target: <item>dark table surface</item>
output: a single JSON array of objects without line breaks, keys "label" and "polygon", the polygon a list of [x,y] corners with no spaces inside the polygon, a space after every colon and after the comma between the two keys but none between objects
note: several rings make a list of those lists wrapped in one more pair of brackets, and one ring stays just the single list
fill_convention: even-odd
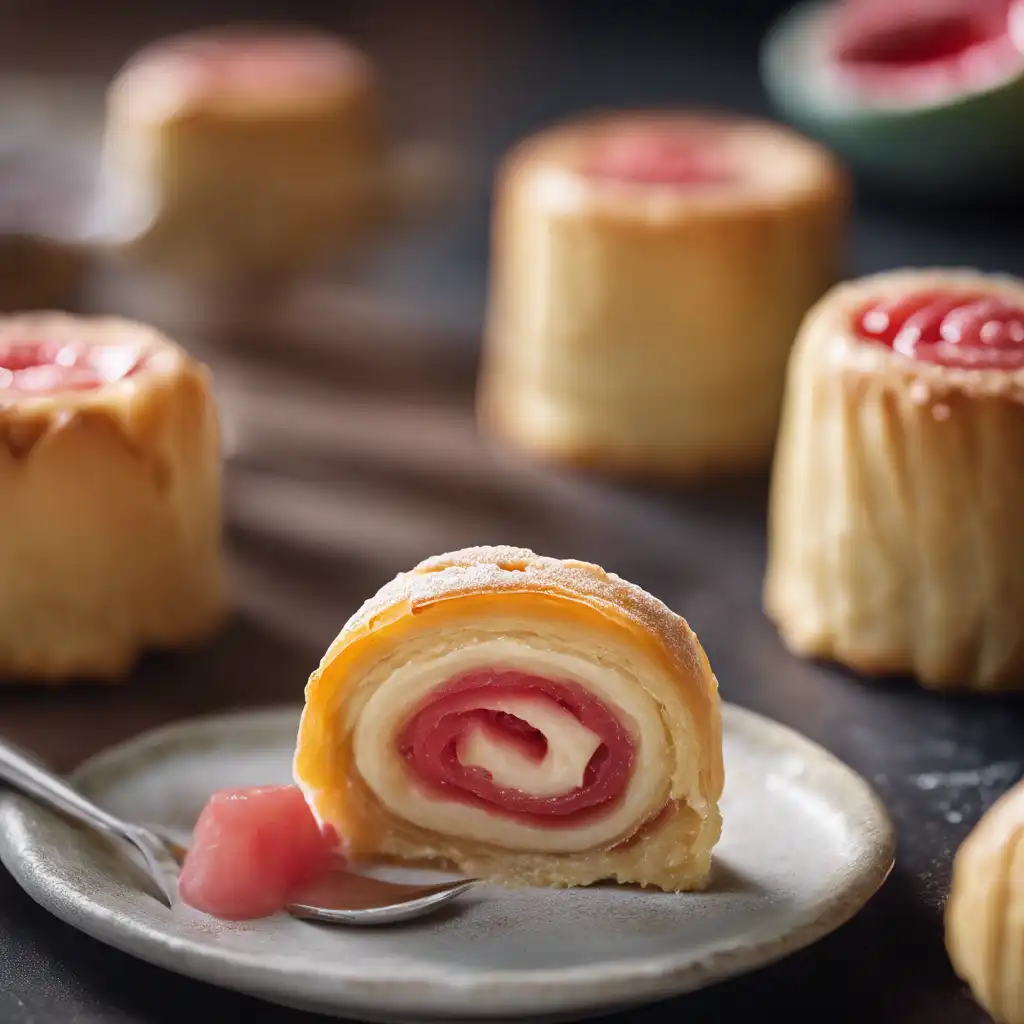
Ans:
[{"label": "dark table surface", "polygon": [[[468,156],[463,196],[443,215],[376,253],[341,289],[308,287],[274,323],[237,328],[234,346],[214,345],[180,307],[135,284],[99,282],[87,305],[141,313],[182,335],[215,366],[229,430],[228,543],[238,591],[239,613],[226,633],[205,652],[146,660],[127,688],[0,692],[0,725],[66,769],[102,746],[157,723],[220,707],[300,699],[302,683],[339,626],[364,596],[422,556],[469,543],[519,542],[549,553],[594,559],[650,589],[687,617],[705,645],[726,699],[788,722],[872,779],[899,826],[898,866],[878,896],[850,923],[812,948],[755,974],[631,1015],[634,1020],[742,1021],[755,1012],[792,1020],[964,1024],[986,1020],[949,968],[942,946],[942,913],[953,853],[985,808],[1024,772],[1024,707],[1019,700],[939,696],[902,681],[864,681],[835,668],[801,662],[785,652],[760,609],[766,481],[760,478],[694,494],[639,490],[546,471],[483,444],[474,433],[470,402],[485,284],[489,182],[494,159],[519,135],[580,108],[682,102],[769,113],[756,73],[756,48],[770,4],[721,2],[697,18],[656,4],[458,3],[321,5],[320,20],[354,32],[386,68],[400,128],[441,137]],[[0,1022],[6,1024],[178,1022],[191,1016],[270,1022],[314,1020],[155,969],[83,936],[39,908],[0,870]],[[1020,214],[979,208],[925,209],[860,193],[853,230],[850,274],[910,264],[969,265],[1024,274]],[[134,45],[159,32],[227,17],[241,5],[207,3],[202,17],[135,4],[68,5],[23,3],[0,29],[0,54],[11,69],[91,73],[98,88]],[[273,16],[275,4],[240,6],[248,16]]]}]

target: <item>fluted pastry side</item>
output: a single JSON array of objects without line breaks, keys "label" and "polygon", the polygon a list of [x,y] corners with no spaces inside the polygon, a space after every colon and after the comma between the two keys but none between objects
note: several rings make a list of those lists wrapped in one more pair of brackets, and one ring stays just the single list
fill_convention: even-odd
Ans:
[{"label": "fluted pastry side", "polygon": [[[693,116],[622,115],[557,128],[526,141],[513,151],[498,174],[493,222],[492,267],[485,351],[478,396],[479,419],[487,430],[542,457],[619,474],[672,479],[743,470],[767,463],[775,441],[787,356],[802,314],[838,278],[846,213],[846,185],[840,170],[821,149],[779,128]],[[591,146],[618,126],[668,125],[712,134],[738,165],[742,182],[700,189],[591,181],[580,169]]]},{"label": "fluted pastry side", "polygon": [[1002,796],[984,816],[956,853],[950,893],[945,914],[946,946],[956,974],[968,983],[977,1001],[991,1014],[996,1024],[1024,1024],[1024,781]]},{"label": "fluted pastry side", "polygon": [[1024,552],[1020,527],[1024,514],[1024,373],[959,369],[916,361],[850,335],[849,319],[862,301],[933,287],[991,292],[1021,303],[1024,287],[1019,281],[962,270],[888,272],[838,287],[809,312],[791,359],[769,509],[769,554],[764,604],[790,648],[802,654],[834,659],[868,674],[911,673],[929,688],[1013,689],[1024,683]]},{"label": "fluted pastry side", "polygon": [[[355,858],[444,863],[507,884],[580,885],[609,878],[679,890],[704,886],[721,826],[718,804],[723,785],[720,708],[716,682],[697,639],[683,621],[645,592],[588,563],[543,558],[517,548],[476,548],[432,558],[387,585],[349,620],[309,680],[294,770],[317,815],[335,827]],[[606,814],[571,825],[534,826],[423,790],[395,750],[395,739],[419,702],[445,692],[445,679],[488,664],[572,678],[616,709],[636,739],[637,768],[623,795]],[[579,726],[546,712],[532,721],[550,723],[549,743],[567,737],[560,770],[564,775]],[[497,776],[505,763],[483,751],[484,761]]]},{"label": "fluted pastry side", "polygon": [[81,678],[95,681],[124,679],[142,650],[182,646],[207,636],[221,623],[228,606],[221,552],[220,439],[218,418],[207,371],[176,345],[148,327],[115,318],[77,318],[58,313],[38,313],[0,319],[0,345],[26,339],[137,347],[146,362],[133,375],[90,390],[18,395],[0,390],[0,643],[0,677],[5,681],[59,683]]},{"label": "fluted pastry side", "polygon": [[[330,250],[343,247],[381,217],[384,147],[376,77],[370,61],[338,38],[304,29],[246,27],[210,30],[164,39],[139,52],[116,77],[108,93],[102,166],[109,211],[120,235],[128,234],[130,251],[144,260],[201,278],[287,274],[304,270]],[[297,50],[298,83],[278,82],[276,74],[246,76],[250,81],[225,83],[213,61],[276,60],[273,48]]]}]

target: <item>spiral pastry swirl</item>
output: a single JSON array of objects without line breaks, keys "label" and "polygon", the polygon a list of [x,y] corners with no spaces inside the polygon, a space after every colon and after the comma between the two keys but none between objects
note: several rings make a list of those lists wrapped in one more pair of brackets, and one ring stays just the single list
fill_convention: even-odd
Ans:
[{"label": "spiral pastry swirl", "polygon": [[717,686],[697,641],[684,622],[649,595],[592,565],[538,557],[522,549],[480,548],[433,558],[394,580],[349,621],[310,680],[295,762],[295,775],[319,817],[338,831],[354,857],[440,862],[511,884],[578,885],[609,878],[679,890],[704,885],[721,826],[717,803],[722,789],[721,731]]}]

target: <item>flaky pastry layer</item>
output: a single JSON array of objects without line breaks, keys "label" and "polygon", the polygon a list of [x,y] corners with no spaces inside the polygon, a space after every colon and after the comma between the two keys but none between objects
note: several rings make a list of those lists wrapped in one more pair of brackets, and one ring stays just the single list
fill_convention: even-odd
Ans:
[{"label": "flaky pastry layer", "polygon": [[[478,548],[432,558],[388,584],[347,623],[309,680],[295,761],[295,775],[319,817],[335,827],[355,859],[395,859],[411,862],[438,862],[509,884],[580,885],[608,878],[678,890],[704,886],[721,826],[718,804],[723,784],[720,708],[716,682],[699,643],[684,621],[645,592],[591,564],[543,558],[516,548]],[[636,742],[636,768],[624,798],[607,814],[572,828],[534,826],[423,790],[396,749],[395,739],[410,710],[449,678],[472,668],[500,667],[577,682],[617,711]]]}]

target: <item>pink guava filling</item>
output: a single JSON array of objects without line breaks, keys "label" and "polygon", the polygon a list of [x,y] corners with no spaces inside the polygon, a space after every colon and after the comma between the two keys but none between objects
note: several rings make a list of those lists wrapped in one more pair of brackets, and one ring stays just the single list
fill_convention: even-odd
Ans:
[{"label": "pink guava filling", "polygon": [[853,328],[864,339],[879,342],[908,357],[949,367],[973,369],[1017,370],[1024,367],[1024,310],[996,295],[938,290],[911,293],[892,300],[868,303],[855,314]]},{"label": "pink guava filling", "polygon": [[290,94],[335,87],[340,76],[351,74],[354,57],[348,50],[331,39],[312,33],[268,33],[241,29],[221,32],[195,33],[170,40],[154,50],[157,62],[173,65],[178,72],[184,74],[189,85],[198,94],[243,95]]},{"label": "pink guava filling", "polygon": [[594,179],[627,183],[684,186],[697,186],[727,183],[735,177],[734,169],[730,167],[722,152],[705,138],[694,138],[685,134],[649,129],[626,129],[602,139],[590,155],[585,167],[586,176]]},{"label": "pink guava filling", "polygon": [[[584,687],[574,682],[547,679],[512,670],[483,669],[455,678],[430,695],[412,715],[399,736],[398,749],[414,776],[426,791],[538,826],[565,827],[592,820],[610,811],[623,796],[633,772],[636,756],[634,739],[608,706]],[[495,783],[490,773],[481,767],[463,764],[459,756],[460,744],[471,729],[484,728],[491,743],[506,745],[528,760],[540,761],[547,755],[547,738],[516,715],[482,706],[494,697],[546,701],[570,713],[601,742],[588,763],[582,784],[564,793],[551,796],[540,796]]]},{"label": "pink guava filling", "polygon": [[226,920],[245,920],[270,916],[284,909],[293,895],[323,878],[336,860],[337,836],[333,829],[321,829],[298,788],[292,785],[220,790],[214,794],[204,808],[193,831],[193,839],[179,878],[179,893],[186,904],[209,915]]},{"label": "pink guava filling", "polygon": [[141,349],[132,344],[92,346],[82,343],[31,340],[0,343],[0,391],[15,391],[37,395],[65,391],[82,391],[95,389],[130,376],[138,370],[143,361]]}]

